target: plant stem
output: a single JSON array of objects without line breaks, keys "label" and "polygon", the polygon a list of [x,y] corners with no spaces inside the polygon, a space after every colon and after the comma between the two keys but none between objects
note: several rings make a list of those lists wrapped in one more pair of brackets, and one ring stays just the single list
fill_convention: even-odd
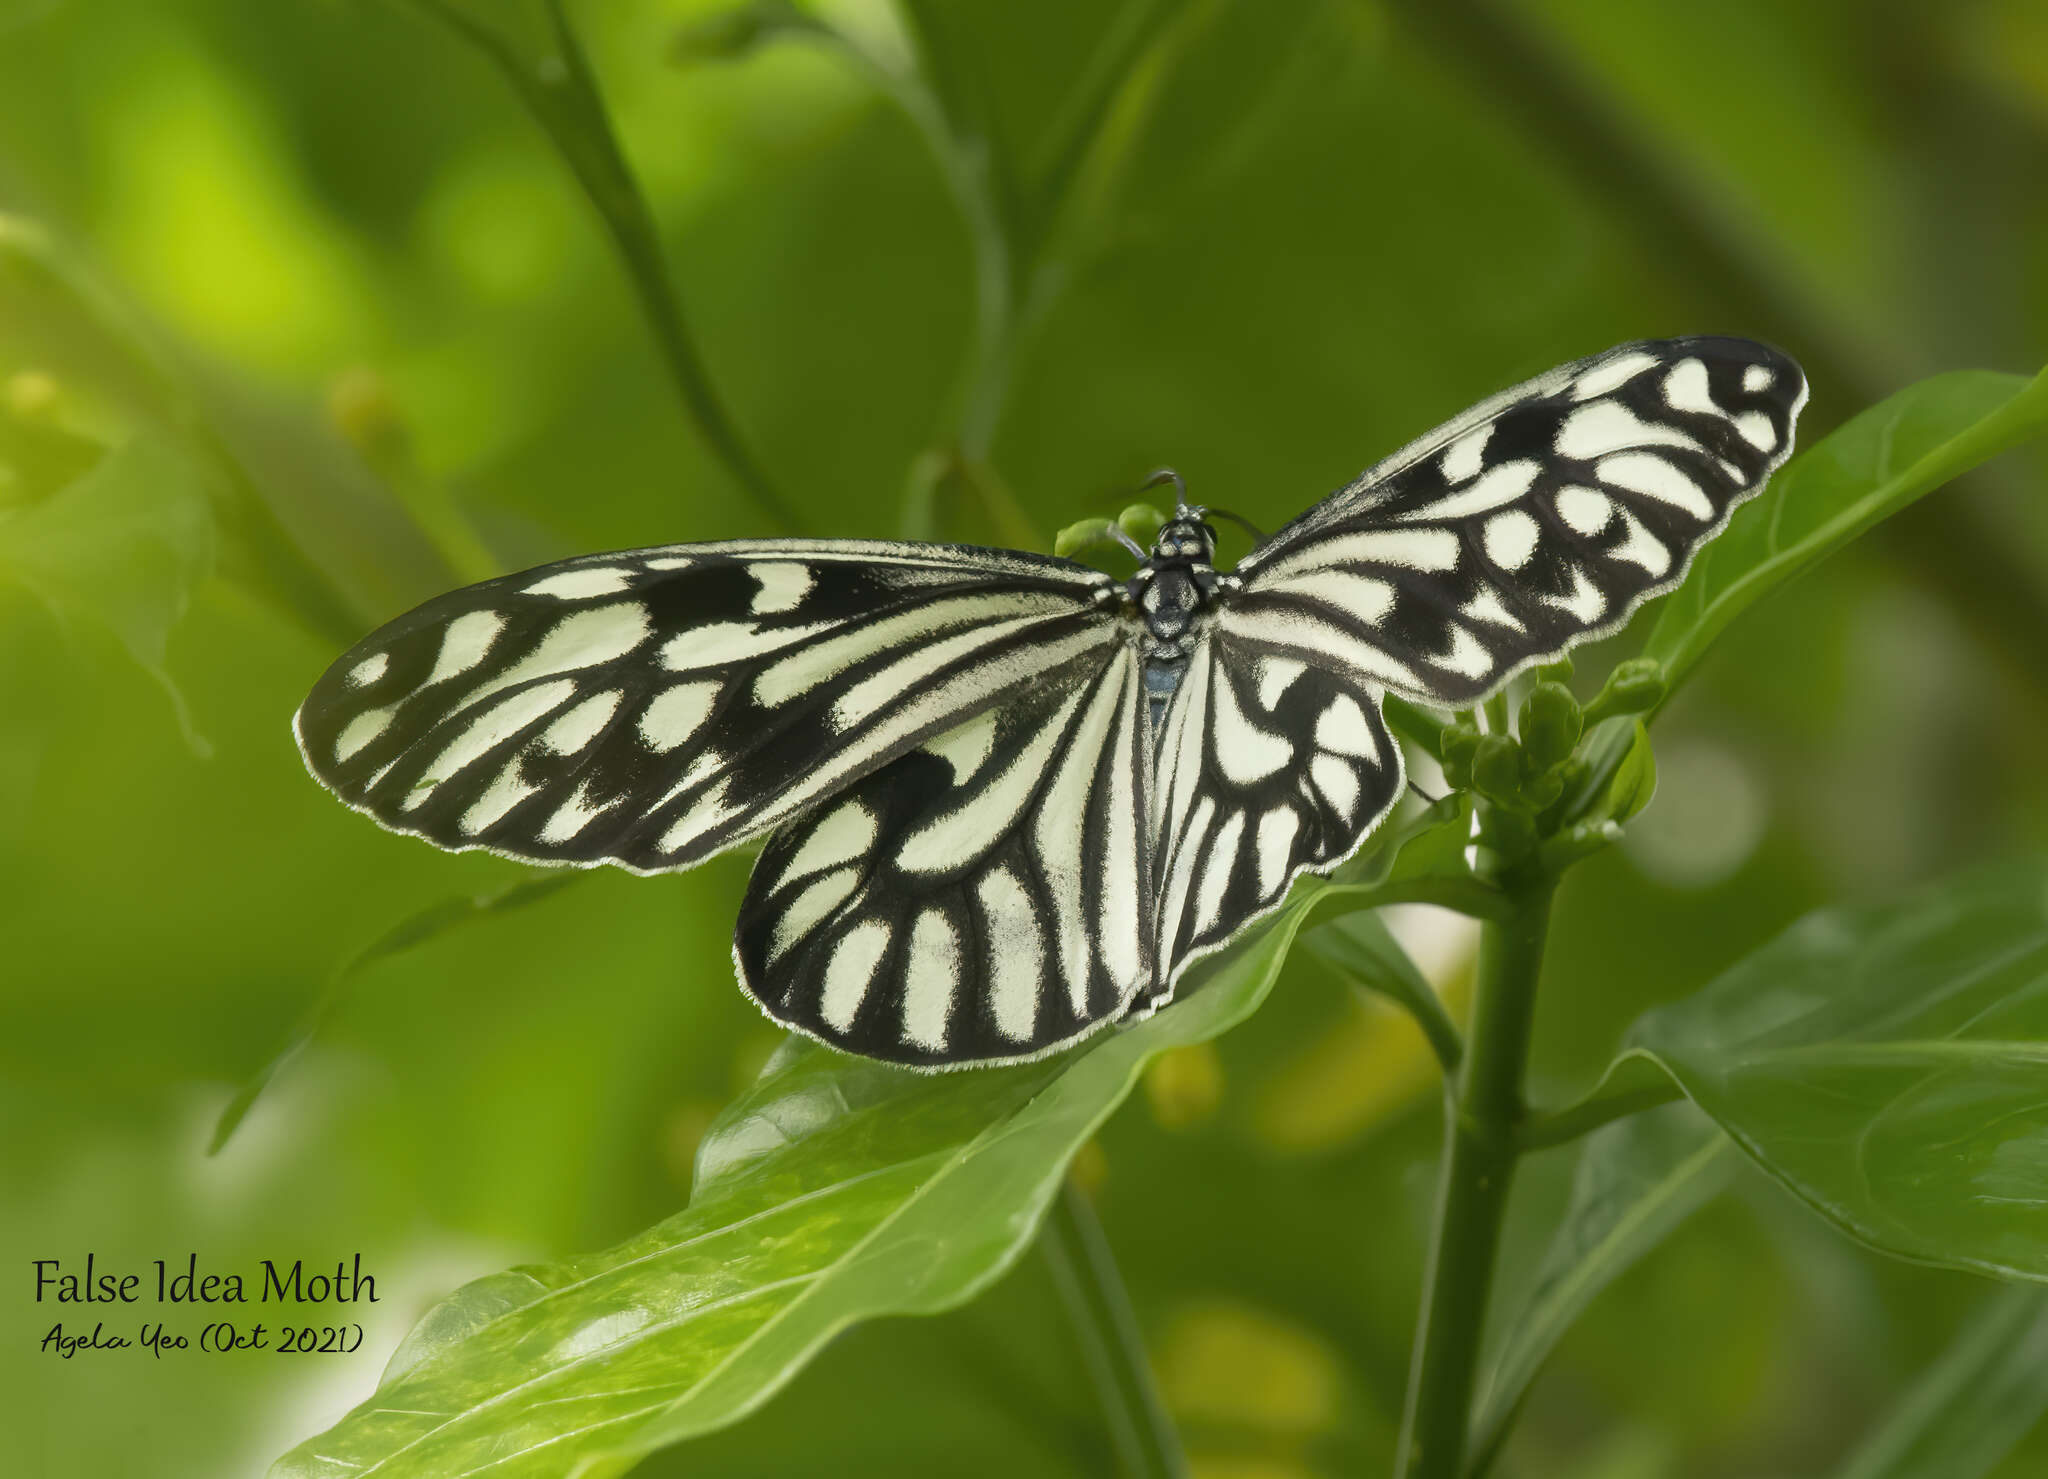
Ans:
[{"label": "plant stem", "polygon": [[1656,1083],[1630,1089],[1598,1091],[1560,1110],[1528,1116],[1521,1126],[1517,1137],[1519,1149],[1525,1153],[1571,1142],[1615,1120],[1656,1108],[1683,1096],[1676,1083],[1665,1078]]},{"label": "plant stem", "polygon": [[1040,1243],[1079,1342],[1084,1359],[1101,1401],[1121,1470],[1134,1479],[1182,1479],[1188,1468],[1178,1437],[1157,1390],[1134,1313],[1103,1231],[1084,1193],[1068,1179],[1049,1210]]},{"label": "plant stem", "polygon": [[646,198],[625,159],[586,54],[568,21],[561,0],[545,0],[544,8],[555,53],[536,66],[528,63],[505,39],[444,0],[404,0],[455,31],[494,63],[539,123],[578,182],[614,244],[665,365],[695,426],[719,461],[777,527],[795,533],[802,524],[754,458],[721,399],[698,350],[677,291],[665,265],[658,232]]},{"label": "plant stem", "polygon": [[1395,1473],[1403,1479],[1458,1479],[1463,1461],[1480,1344],[1503,1219],[1519,1151],[1516,1135],[1523,1114],[1522,1083],[1554,883],[1549,874],[1527,869],[1502,879],[1512,910],[1482,927],[1467,1053],[1454,1087],[1447,1083],[1445,1149],[1433,1241]]}]

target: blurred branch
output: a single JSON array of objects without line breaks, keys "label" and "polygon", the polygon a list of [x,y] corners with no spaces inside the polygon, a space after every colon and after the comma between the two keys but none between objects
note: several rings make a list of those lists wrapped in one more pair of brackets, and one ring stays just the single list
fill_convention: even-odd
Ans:
[{"label": "blurred branch", "polygon": [[1183,1479],[1189,1469],[1180,1441],[1157,1390],[1138,1324],[1109,1246],[1087,1197],[1067,1178],[1050,1206],[1041,1236],[1041,1246],[1079,1342],[1087,1369],[1100,1397],[1121,1472],[1135,1479]]},{"label": "blurred branch", "polygon": [[650,207],[623,155],[586,54],[568,22],[561,0],[542,0],[553,52],[530,62],[501,34],[464,12],[453,0],[395,0],[445,25],[493,63],[541,126],[576,179],[609,234],[632,283],[644,315],[689,416],[717,458],[779,530],[795,533],[802,524],[752,455],[716,389],[694,340],[676,287],[666,267]]},{"label": "blurred branch", "polygon": [[[1413,31],[1465,73],[1476,95],[1497,101],[1641,242],[1643,260],[1744,330],[1796,346],[1813,382],[1854,406],[1874,403],[1912,376],[1896,346],[1876,343],[1815,304],[1793,275],[1780,268],[1768,242],[1751,232],[1531,20],[1494,0],[1388,0]],[[2048,584],[1973,502],[1953,498],[1909,513],[1880,532],[1881,548],[1945,601],[1984,646],[2005,658],[2038,687],[2048,683]]]},{"label": "blurred branch", "polygon": [[[1172,0],[1128,0],[1085,70],[1053,130],[1044,165],[1029,186],[1019,186],[966,60],[947,42],[940,9],[929,0],[898,0],[897,9],[912,53],[905,64],[884,56],[857,36],[769,0],[774,28],[823,39],[860,68],[899,106],[926,143],[967,229],[973,256],[975,287],[974,330],[948,414],[950,458],[964,474],[941,481],[929,460],[909,478],[904,519],[906,533],[928,538],[936,523],[935,497],[947,484],[976,495],[1003,536],[1035,547],[1043,540],[1019,538],[1029,521],[986,464],[1024,342],[1050,309],[1066,279],[1066,263],[1057,245],[1080,183],[1092,167],[1098,175],[1114,174],[1114,141],[1127,147],[1137,132],[1129,121],[1145,79],[1157,76],[1171,38],[1164,30]],[[1193,7],[1206,15],[1213,3]]]}]

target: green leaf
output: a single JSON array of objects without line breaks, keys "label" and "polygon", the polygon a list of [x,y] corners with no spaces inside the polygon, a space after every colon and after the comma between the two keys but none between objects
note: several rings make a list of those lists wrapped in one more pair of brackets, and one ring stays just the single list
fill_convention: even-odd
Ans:
[{"label": "green leaf", "polygon": [[1482,1472],[1508,1431],[1527,1390],[1555,1345],[1594,1298],[1725,1188],[1737,1162],[1726,1137],[1693,1107],[1680,1103],[1620,1120],[1588,1137],[1575,1171],[1570,1201],[1526,1298],[1502,1326],[1486,1363],[1486,1374],[1475,1408],[1472,1471]]},{"label": "green leaf", "polygon": [[1703,549],[1681,587],[1666,601],[1644,651],[1659,662],[1674,688],[1726,625],[1765,593],[1880,521],[1971,468],[2048,428],[2048,370],[2035,378],[1967,370],[1923,380],[1863,412],[1790,462],[1762,495],[1739,510],[1723,534]]},{"label": "green leaf", "polygon": [[[605,1252],[505,1272],[463,1288],[424,1318],[394,1356],[377,1393],[332,1429],[279,1460],[273,1479],[327,1479],[373,1467],[386,1479],[611,1473],[652,1449],[731,1424],[767,1400],[838,1330],[881,1314],[933,1313],[965,1302],[1000,1276],[1026,1248],[1073,1155],[1123,1099],[1152,1055],[1217,1035],[1253,1012],[1270,988],[1297,930],[1321,913],[1367,906],[1371,887],[1306,880],[1269,926],[1203,971],[1183,1000],[1145,1022],[1036,1065],[935,1075],[917,1074],[792,1039],[712,1129],[700,1149],[692,1201],[684,1212]],[[1434,808],[1381,852],[1380,876],[1391,883],[1409,875],[1401,838],[1421,837],[1418,859],[1442,857],[1435,834],[1463,822]]]},{"label": "green leaf", "polygon": [[408,916],[337,966],[318,995],[308,1004],[281,1047],[241,1085],[218,1117],[207,1154],[220,1152],[273,1079],[311,1043],[342,1002],[349,987],[374,963],[414,948],[462,926],[536,903],[593,874],[587,871],[563,870],[525,879],[490,892],[446,898]]},{"label": "green leaf", "polygon": [[1946,1352],[1914,1383],[1890,1418],[1866,1440],[1838,1473],[1838,1479],[1974,1479],[1990,1471],[2037,1423],[2048,1406],[2048,1290],[2014,1286],[1987,1298]]},{"label": "green leaf", "polygon": [[1762,1168],[1851,1235],[1879,1250],[1923,1262],[2013,1278],[2048,1281],[2048,1277],[2048,863],[2037,860],[1965,876],[1904,902],[1812,914],[1689,999],[1649,1012],[1634,1027],[1622,1052],[1660,1065]]},{"label": "green leaf", "polygon": [[1360,911],[1313,930],[1303,940],[1303,947],[1361,987],[1383,995],[1408,1012],[1424,1033],[1446,1071],[1454,1069],[1462,1056],[1462,1039],[1438,995],[1376,913]]},{"label": "green leaf", "polygon": [[1632,725],[1632,742],[1625,752],[1608,785],[1601,810],[1605,817],[1617,822],[1625,821],[1642,811],[1653,798],[1658,780],[1653,748],[1644,724],[1638,719]]},{"label": "green leaf", "polygon": [[94,624],[112,633],[133,660],[165,690],[189,746],[202,757],[211,751],[193,727],[189,710],[166,665],[169,633],[187,611],[193,591],[215,566],[216,536],[206,474],[166,442],[145,434],[107,453],[93,468],[56,494],[0,515],[0,579],[31,591],[60,622]]}]

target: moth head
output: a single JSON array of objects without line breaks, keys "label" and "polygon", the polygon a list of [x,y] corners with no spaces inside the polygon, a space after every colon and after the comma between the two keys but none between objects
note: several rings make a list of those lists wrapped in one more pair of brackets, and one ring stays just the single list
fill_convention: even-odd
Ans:
[{"label": "moth head", "polygon": [[1206,521],[1204,509],[1183,505],[1160,528],[1151,554],[1155,560],[1193,560],[1207,564],[1213,560],[1217,539],[1216,529]]}]

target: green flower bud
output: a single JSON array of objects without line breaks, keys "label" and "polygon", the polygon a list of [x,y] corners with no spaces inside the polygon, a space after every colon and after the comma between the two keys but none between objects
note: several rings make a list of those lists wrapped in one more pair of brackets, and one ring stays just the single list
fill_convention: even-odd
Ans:
[{"label": "green flower bud", "polygon": [[1575,670],[1573,661],[1570,656],[1566,655],[1551,663],[1539,666],[1534,671],[1537,679],[1565,683],[1573,676]]},{"label": "green flower bud", "polygon": [[1503,734],[1487,734],[1481,737],[1472,760],[1472,786],[1483,796],[1499,805],[1510,806],[1518,804],[1520,796],[1520,750],[1513,739]]},{"label": "green flower bud", "polygon": [[1124,509],[1116,520],[1117,524],[1138,543],[1149,548],[1156,540],[1160,529],[1165,521],[1165,515],[1150,504],[1136,503]]},{"label": "green flower bud", "polygon": [[1538,812],[1555,803],[1562,794],[1564,782],[1559,771],[1546,770],[1524,784],[1522,791],[1525,804]]},{"label": "green flower bud", "polygon": [[1482,815],[1479,835],[1481,843],[1507,858],[1518,858],[1532,850],[1537,840],[1536,820],[1529,813],[1501,808],[1489,808]]},{"label": "green flower bud", "polygon": [[1443,729],[1440,740],[1441,764],[1447,784],[1455,789],[1463,790],[1471,788],[1473,781],[1473,760],[1481,740],[1480,732],[1472,725],[1459,723],[1447,726]]},{"label": "green flower bud", "polygon": [[1522,706],[1519,717],[1519,733],[1531,774],[1540,775],[1553,769],[1571,755],[1581,735],[1584,717],[1579,705],[1569,689],[1554,681],[1543,681],[1533,688]]},{"label": "green flower bud", "polygon": [[1111,521],[1103,518],[1092,518],[1077,522],[1062,529],[1055,535],[1054,554],[1061,557],[1070,557],[1079,551],[1110,542]]},{"label": "green flower bud", "polygon": [[1664,698],[1667,688],[1661,665],[1652,658],[1635,658],[1619,664],[1610,674],[1600,693],[1587,709],[1586,724],[1591,724],[1615,715],[1641,713],[1656,707]]}]

